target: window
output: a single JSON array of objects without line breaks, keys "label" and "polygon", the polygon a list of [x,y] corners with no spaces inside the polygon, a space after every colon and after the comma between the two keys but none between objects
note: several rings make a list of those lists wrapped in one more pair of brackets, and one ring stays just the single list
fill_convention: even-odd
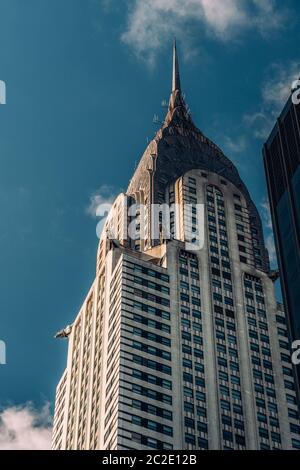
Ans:
[{"label": "window", "polygon": [[254,377],[262,380],[263,376],[262,377],[262,372],[258,370],[253,370],[253,375]]},{"label": "window", "polygon": [[292,439],[292,444],[293,448],[298,449],[300,450],[300,441],[295,439]]},{"label": "window", "polygon": [[206,414],[206,409],[204,407],[198,406],[196,407],[197,415],[199,416],[206,417],[207,413]]},{"label": "window", "polygon": [[270,417],[269,419],[270,425],[275,427],[279,427],[279,420],[276,418]]},{"label": "window", "polygon": [[293,373],[292,369],[288,368],[283,366],[282,368],[283,372],[284,375],[288,376],[293,377]]},{"label": "window", "polygon": [[182,326],[190,328],[191,324],[190,320],[182,318],[181,320],[181,324]]},{"label": "window", "polygon": [[245,437],[243,436],[237,435],[236,433],[235,438],[236,442],[238,445],[245,446]]},{"label": "window", "polygon": [[182,363],[184,367],[192,369],[192,361],[188,359],[183,358],[183,359]]},{"label": "window", "polygon": [[260,445],[260,449],[263,450],[270,450],[270,446],[266,444],[262,443]]},{"label": "window", "polygon": [[271,362],[265,359],[263,361],[263,366],[267,369],[273,370],[271,369],[273,369],[272,364]]},{"label": "window", "polygon": [[256,399],[256,403],[257,407],[262,408],[266,408],[265,401],[263,399],[257,398]]},{"label": "window", "polygon": [[219,357],[218,358],[218,365],[225,367],[227,367],[227,360],[223,358]]},{"label": "window", "polygon": [[267,430],[263,428],[259,427],[259,433],[260,437],[267,439],[269,439],[269,435],[268,430]]},{"label": "window", "polygon": [[225,386],[221,385],[220,384],[219,390],[220,388],[220,392],[222,395],[229,396],[229,388]]},{"label": "window", "polygon": [[185,433],[185,442],[189,444],[195,445],[196,441],[195,443],[195,436],[191,434],[187,433]]},{"label": "window", "polygon": [[197,184],[196,183],[196,179],[192,177],[189,177],[188,179],[189,183],[191,183],[193,185]]},{"label": "window", "polygon": [[[257,344],[253,343],[251,343],[250,347],[251,351],[258,352],[259,352],[259,346]],[[250,318],[249,320],[248,318],[248,324],[249,322]]]},{"label": "window", "polygon": [[219,379],[221,380],[228,381],[228,374],[222,371],[219,371]]},{"label": "window", "polygon": [[[208,447],[208,440],[203,438],[198,438],[198,445],[200,449],[206,449],[207,451]],[[299,443],[300,445],[300,442]]]},{"label": "window", "polygon": [[184,410],[187,412],[194,413],[194,407],[193,403],[188,402],[184,402]]},{"label": "window", "polygon": [[221,306],[215,305],[214,304],[214,309],[215,313],[217,313],[223,315],[223,308]]},{"label": "window", "polygon": [[232,425],[232,421],[231,417],[230,417],[226,415],[222,414],[222,423],[226,425],[230,426]]},{"label": "window", "polygon": [[225,297],[224,300],[225,300],[225,304],[228,305],[233,306],[233,299],[229,298],[230,297]]},{"label": "window", "polygon": [[215,293],[213,293],[213,297],[215,301],[222,302],[222,295]]},{"label": "window", "polygon": [[258,412],[257,414],[257,418],[259,422],[267,423],[267,417],[264,413]]},{"label": "window", "polygon": [[221,281],[217,280],[218,279],[213,279],[212,284],[215,288],[216,287],[220,289],[222,288],[222,284]]},{"label": "window", "polygon": [[299,426],[296,424],[291,423],[290,425],[290,429],[292,433],[297,434],[299,435],[300,433],[300,426]]},{"label": "window", "polygon": [[243,413],[242,406],[235,404],[233,406],[233,411],[237,414],[238,414],[242,415]]},{"label": "window", "polygon": [[293,419],[299,419],[298,411],[293,409],[288,408],[288,416]]},{"label": "window", "polygon": [[194,428],[195,427],[195,423],[194,419],[193,419],[186,417],[185,418],[185,426],[190,428]]},{"label": "window", "polygon": [[231,384],[238,385],[240,385],[240,378],[236,376],[231,375]]},{"label": "window", "polygon": [[264,393],[264,389],[263,385],[259,384],[255,384],[255,391],[258,393],[264,394],[262,393]]},{"label": "window", "polygon": [[290,363],[291,361],[290,355],[282,353],[281,354],[281,360],[284,362]]},{"label": "window", "polygon": [[249,333],[250,338],[257,339],[258,339],[258,335],[256,331],[252,330],[250,330]]},{"label": "window", "polygon": [[196,385],[201,387],[205,387],[205,381],[204,379],[199,377],[195,377],[195,383]]},{"label": "window", "polygon": [[267,396],[272,398],[276,398],[276,393],[274,389],[268,387],[266,388]]},{"label": "window", "polygon": [[221,408],[224,410],[230,411],[230,403],[227,401],[222,399],[220,400]]},{"label": "window", "polygon": [[284,324],[285,326],[286,322],[285,318],[279,315],[276,315],[276,320],[278,323],[283,324]]},{"label": "window", "polygon": [[255,319],[249,317],[248,320],[247,319],[249,325],[256,327],[257,325],[257,323]]},{"label": "window", "polygon": [[194,318],[201,319],[201,312],[197,310],[192,310],[192,314]]},{"label": "window", "polygon": [[241,400],[241,394],[240,392],[236,390],[232,390],[232,396],[234,399]]},{"label": "window", "polygon": [[186,372],[183,372],[183,380],[186,382],[193,383],[193,375]]},{"label": "window", "polygon": [[192,305],[199,306],[200,308],[201,304],[200,300],[194,297],[192,297]]},{"label": "window", "polygon": [[269,348],[263,347],[262,348],[262,354],[269,357],[271,356],[271,352]]},{"label": "window", "polygon": [[191,341],[191,334],[187,332],[182,331],[182,335],[181,333],[182,339],[189,341]]},{"label": "window", "polygon": [[186,293],[181,293],[180,295],[181,301],[185,302],[189,302],[189,295],[185,294]]},{"label": "window", "polygon": [[278,411],[277,405],[273,403],[268,403],[268,408],[270,412],[272,412],[277,413]]},{"label": "window", "polygon": [[196,391],[196,399],[204,402],[206,401],[206,396],[204,392]]},{"label": "window", "polygon": [[269,344],[270,340],[269,342],[269,337],[263,334],[260,334],[260,338],[262,342]]},{"label": "window", "polygon": [[234,425],[236,429],[243,430],[244,430],[244,425],[243,421],[239,420],[240,419],[235,419],[234,421]]},{"label": "window", "polygon": [[223,430],[223,439],[226,441],[233,441],[233,434],[232,432]]},{"label": "window", "polygon": [[236,363],[232,361],[230,361],[230,369],[234,371],[239,371],[239,364]]},{"label": "window", "polygon": [[277,330],[279,335],[287,337],[288,336],[287,331],[288,330],[278,327]]},{"label": "window", "polygon": [[280,434],[275,432],[271,432],[271,438],[273,442],[281,443],[281,439]]},{"label": "window", "polygon": [[229,342],[235,344],[236,344],[237,340],[236,342],[236,337],[230,334],[228,334],[227,337]]},{"label": "window", "polygon": [[207,424],[202,422],[198,422],[197,424],[197,428],[199,432],[207,433]]},{"label": "window", "polygon": [[187,283],[188,282],[180,281],[180,286],[183,290],[184,289],[188,290],[189,288],[189,284]]},{"label": "window", "polygon": [[186,345],[182,345],[182,352],[187,354],[191,354],[192,352],[192,351],[191,347]]},{"label": "window", "polygon": [[217,344],[217,351],[220,352],[226,353],[226,346],[219,344]]},{"label": "window", "polygon": [[198,336],[194,335],[193,338],[193,340],[195,344],[199,344],[201,345],[203,344],[203,340],[201,336]]},{"label": "window", "polygon": [[224,286],[223,286],[226,291],[232,292],[232,286],[230,284],[224,283]]},{"label": "window", "polygon": [[187,387],[184,387],[184,396],[187,397],[193,398],[193,390]]},{"label": "window", "polygon": [[289,350],[290,348],[288,343],[282,340],[279,340],[279,344],[282,349]]},{"label": "window", "polygon": [[296,405],[297,403],[296,398],[294,396],[287,394],[286,395],[287,402],[291,404],[295,404]]}]

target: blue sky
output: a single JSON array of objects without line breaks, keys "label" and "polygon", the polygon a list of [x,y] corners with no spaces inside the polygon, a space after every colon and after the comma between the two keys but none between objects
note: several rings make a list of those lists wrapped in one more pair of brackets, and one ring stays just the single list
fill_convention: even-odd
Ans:
[{"label": "blue sky", "polygon": [[53,402],[55,386],[66,364],[66,342],[53,340],[53,333],[73,320],[94,277],[97,242],[95,231],[97,220],[91,216],[88,209],[93,197],[108,198],[126,188],[134,167],[157,128],[152,122],[153,114],[163,117],[161,101],[169,98],[171,75],[171,51],[173,36],[177,35],[183,88],[195,122],[202,131],[216,142],[235,163],[264,217],[267,237],[270,233],[265,207],[266,189],[261,153],[262,144],[283,105],[292,81],[299,76],[300,4],[297,0],[276,1],[268,0],[128,0],[0,0],[0,77],[7,85],[7,104],[0,106],[0,313],[0,337],[7,345],[7,365],[0,367],[0,406],[6,407],[31,401],[39,408],[46,401]]}]

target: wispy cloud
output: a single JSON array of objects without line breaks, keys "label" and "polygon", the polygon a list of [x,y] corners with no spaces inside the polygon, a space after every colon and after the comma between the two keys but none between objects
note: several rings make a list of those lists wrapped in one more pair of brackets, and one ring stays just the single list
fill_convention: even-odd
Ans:
[{"label": "wispy cloud", "polygon": [[262,216],[263,223],[266,234],[265,241],[269,254],[271,266],[275,268],[278,266],[276,251],[274,239],[272,221],[270,207],[269,202],[266,197],[260,204]]},{"label": "wispy cloud", "polygon": [[0,412],[0,450],[46,450],[51,448],[51,434],[52,430],[51,425],[52,418],[49,411],[49,405],[45,405],[40,411],[36,410],[31,404],[25,404],[27,405],[7,408]]},{"label": "wispy cloud", "polygon": [[273,127],[277,118],[282,110],[284,105],[288,98],[291,92],[292,84],[300,75],[300,61],[296,60],[283,64],[275,63],[270,66],[268,70],[266,79],[262,85],[261,90],[261,105],[259,110],[252,114],[251,113],[244,115],[244,122],[253,132],[255,137],[259,139],[266,139]]},{"label": "wispy cloud", "polygon": [[[155,60],[156,54],[172,36],[176,35],[183,44],[190,41],[189,48],[191,47],[191,31],[197,32],[201,31],[217,40],[227,41],[236,37],[243,31],[256,30],[260,35],[265,35],[283,26],[288,15],[277,0],[128,0],[128,16],[125,30],[121,36],[122,41],[132,48],[136,55],[151,63]],[[104,2],[106,9],[108,4],[114,5],[116,0],[107,1]]]},{"label": "wispy cloud", "polygon": [[238,154],[243,152],[246,150],[247,144],[246,140],[244,136],[240,136],[237,138],[232,138],[228,136],[225,136],[223,145],[226,151],[231,152],[229,153],[234,153]]},{"label": "wispy cloud", "polygon": [[270,233],[265,239],[266,248],[267,248],[269,255],[270,263],[272,268],[276,269],[278,265],[276,250],[275,245],[274,237],[273,233]]},{"label": "wispy cloud", "polygon": [[88,206],[86,209],[86,213],[90,216],[94,218],[98,217],[97,216],[97,209],[102,205],[112,205],[118,193],[114,187],[107,185],[102,185],[101,187],[90,196],[90,201]]},{"label": "wispy cloud", "polygon": [[266,228],[270,230],[272,230],[272,221],[270,207],[269,202],[267,198],[265,198],[261,203],[260,205],[262,210],[263,221]]}]

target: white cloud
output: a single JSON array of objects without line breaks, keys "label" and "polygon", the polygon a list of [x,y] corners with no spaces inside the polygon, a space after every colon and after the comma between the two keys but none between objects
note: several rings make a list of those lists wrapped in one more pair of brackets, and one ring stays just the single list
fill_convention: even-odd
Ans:
[{"label": "white cloud", "polygon": [[250,114],[246,114],[243,116],[243,120],[246,126],[252,131],[253,131],[254,137],[261,140],[265,140],[270,132],[275,122],[267,112],[263,108],[261,111]]},{"label": "white cloud", "polygon": [[86,213],[94,218],[98,217],[97,216],[97,210],[100,205],[112,205],[118,193],[114,188],[108,185],[102,185],[101,187],[90,196],[90,201],[89,205],[86,209]]},{"label": "white cloud", "polygon": [[271,266],[275,268],[278,265],[275,245],[273,231],[272,221],[270,207],[269,202],[267,198],[265,198],[260,204],[262,212],[262,219],[265,230],[267,232],[267,236],[265,238],[266,248],[268,249]]},{"label": "white cloud", "polygon": [[262,216],[264,224],[267,229],[272,230],[272,221],[270,207],[268,199],[265,199],[261,202]]},{"label": "white cloud", "polygon": [[269,68],[266,79],[262,85],[261,90],[261,106],[259,110],[252,114],[246,114],[244,117],[244,121],[253,132],[255,137],[259,139],[265,140],[270,133],[288,98],[292,88],[292,84],[300,75],[300,61],[291,61],[284,64],[272,64]]},{"label": "white cloud", "polygon": [[244,151],[245,151],[247,144],[246,145],[246,140],[244,136],[240,136],[240,137],[234,139],[228,136],[225,136],[224,141],[224,148],[229,152],[238,154]]},{"label": "white cloud", "polygon": [[226,40],[236,37],[242,30],[255,30],[264,35],[273,30],[281,27],[286,21],[286,13],[283,9],[278,7],[278,2],[274,0],[130,0],[129,5],[129,11],[126,29],[122,35],[123,42],[130,46],[138,56],[150,62],[154,61],[156,53],[175,35],[180,39],[183,44],[190,40],[191,31],[203,31],[219,40]]},{"label": "white cloud", "polygon": [[31,404],[26,404],[26,405],[7,408],[0,412],[0,450],[46,450],[51,448],[51,436],[52,430],[51,425],[52,419],[49,410],[49,405],[45,405],[40,411],[35,410]]},{"label": "white cloud", "polygon": [[265,242],[267,250],[268,250],[271,267],[275,269],[276,267],[277,269],[278,263],[277,258],[273,232],[266,237]]}]

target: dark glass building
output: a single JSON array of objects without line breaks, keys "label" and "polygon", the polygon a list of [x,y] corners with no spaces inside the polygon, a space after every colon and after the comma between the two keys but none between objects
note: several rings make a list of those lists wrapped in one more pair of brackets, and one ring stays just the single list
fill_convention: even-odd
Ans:
[{"label": "dark glass building", "polygon": [[300,105],[293,104],[292,97],[290,97],[273,130],[264,147],[264,161],[267,179],[272,216],[278,257],[281,275],[281,282],[286,309],[290,319],[292,339],[300,339]]}]

